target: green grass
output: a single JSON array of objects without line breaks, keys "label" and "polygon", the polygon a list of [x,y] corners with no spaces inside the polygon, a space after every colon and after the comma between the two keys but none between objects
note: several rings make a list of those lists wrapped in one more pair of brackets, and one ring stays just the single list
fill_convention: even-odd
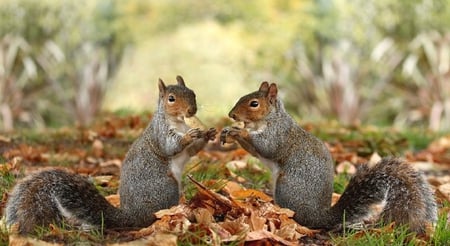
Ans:
[{"label": "green grass", "polygon": [[[200,161],[191,163],[186,166],[184,174],[189,174],[197,181],[201,182],[211,180],[215,180],[217,181],[226,179],[226,174],[225,174],[223,165],[218,163],[210,162]],[[183,175],[182,179],[183,189],[184,194],[186,199],[189,200],[197,193],[197,189],[195,185],[189,180],[186,175]],[[219,186],[223,186],[223,182],[218,182],[215,186],[211,186],[205,185],[209,188],[213,189],[217,189],[222,188]]]},{"label": "green grass", "polygon": [[[331,236],[333,244],[340,245],[365,246],[372,245],[382,246],[387,245],[391,246],[392,245],[427,245],[444,246],[450,244],[450,229],[449,227],[446,213],[442,213],[438,218],[434,229],[434,233],[429,240],[419,237],[414,233],[409,232],[407,226],[399,226],[392,228],[388,226],[381,225],[374,229],[362,230],[344,230],[343,234]],[[445,208],[450,208],[449,204],[445,204]]]},{"label": "green grass", "polygon": [[[5,192],[9,191],[12,187],[15,182],[15,178],[9,170],[6,165],[7,164],[0,164],[0,198],[1,200],[4,196]],[[2,221],[0,224],[0,246],[3,245],[8,245],[9,243],[9,234],[6,227],[2,227],[3,223]]]},{"label": "green grass", "polygon": [[15,177],[8,169],[6,165],[7,164],[0,164],[0,200],[4,195],[4,193],[10,190],[14,184],[15,182]]},{"label": "green grass", "polygon": [[344,172],[336,175],[335,174],[333,185],[334,192],[341,194],[343,193],[350,179],[351,175],[348,174]]},{"label": "green grass", "polygon": [[269,190],[271,185],[271,173],[260,161],[255,158],[250,158],[247,162],[248,167],[242,169],[234,170],[235,174],[245,179],[247,181],[243,185],[247,188],[255,189],[260,190]]},{"label": "green grass", "polygon": [[419,241],[412,233],[408,232],[407,227],[398,227],[391,231],[388,230],[380,232],[371,231],[348,231],[342,236],[333,238],[332,242],[337,245],[367,246],[370,245],[384,246],[385,245],[394,246],[396,245],[401,246],[405,245],[410,246],[418,245]]},{"label": "green grass", "polygon": [[[227,168],[224,162],[215,162],[201,161],[188,164],[185,169],[185,174],[190,174],[196,180],[200,182],[214,180],[219,181],[210,186],[207,185],[208,188],[215,190],[220,190],[225,183],[222,181],[228,180],[237,182],[246,188],[262,190],[269,190],[271,176],[270,171],[263,166],[256,158],[250,158],[247,162],[247,167],[242,169],[230,170]],[[184,174],[182,182],[184,187],[184,193],[187,200],[191,199],[197,191],[195,185],[187,179]],[[232,171],[236,176],[234,179],[230,174]],[[243,178],[244,182],[240,182]]]},{"label": "green grass", "polygon": [[416,151],[425,149],[433,140],[445,134],[444,132],[433,132],[426,129],[418,128],[412,128],[399,130],[390,128],[384,128],[368,126],[345,127],[332,123],[327,122],[327,123],[318,124],[309,131],[322,140],[332,143],[339,142],[351,150],[356,152],[361,156],[368,156],[375,152],[377,152],[380,156],[393,155],[400,155],[407,151]]},{"label": "green grass", "polygon": [[[438,221],[436,224],[435,231],[433,236],[431,240],[431,245],[442,246],[446,245],[450,245],[450,227],[448,223],[449,222],[448,220],[447,213],[442,213],[439,217]],[[450,208],[450,205],[447,201],[444,205],[444,207],[443,211],[448,211],[448,208]]]},{"label": "green grass", "polygon": [[401,135],[406,139],[408,143],[409,149],[415,151],[425,149],[432,141],[445,134],[446,133],[440,133],[432,132],[428,130],[424,129],[420,129],[416,128],[417,129],[409,129],[402,131]]},{"label": "green grass", "polygon": [[7,228],[1,225],[0,226],[0,246],[7,245],[9,245],[9,234]]}]

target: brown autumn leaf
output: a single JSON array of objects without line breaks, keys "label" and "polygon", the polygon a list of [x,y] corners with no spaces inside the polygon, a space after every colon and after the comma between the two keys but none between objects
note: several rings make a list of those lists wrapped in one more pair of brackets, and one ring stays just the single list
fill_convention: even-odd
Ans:
[{"label": "brown autumn leaf", "polygon": [[[178,239],[176,235],[167,233],[159,233],[154,235],[153,235],[146,239],[144,244],[142,245],[149,246],[158,246],[162,245],[169,246],[176,246],[177,244],[177,239]],[[133,243],[129,245],[135,245],[134,241]]]},{"label": "brown autumn leaf", "polygon": [[268,231],[264,230],[260,230],[258,231],[253,231],[248,233],[246,237],[246,242],[259,241],[269,241],[271,246],[272,245],[282,245],[291,246],[298,245],[297,243],[291,242],[282,238],[282,237],[276,235]]},{"label": "brown autumn leaf", "polygon": [[230,192],[230,197],[237,200],[243,200],[250,197],[254,197],[258,199],[260,199],[265,202],[268,202],[273,201],[273,198],[267,195],[263,192],[258,190],[250,189],[242,189],[240,190],[236,190],[231,193]]},{"label": "brown autumn leaf", "polygon": [[430,143],[427,149],[431,152],[434,153],[442,153],[446,151],[450,150],[450,135],[446,136],[444,136],[439,138],[435,140]]},{"label": "brown autumn leaf", "polygon": [[120,196],[117,194],[112,194],[114,195],[109,195],[105,197],[107,201],[111,204],[116,207],[120,207]]},{"label": "brown autumn leaf", "polygon": [[280,228],[281,229],[276,230],[275,235],[276,235],[283,239],[291,241],[295,241],[302,237],[303,235],[299,234],[297,230],[298,224],[292,223],[291,224],[285,225]]},{"label": "brown autumn leaf", "polygon": [[381,161],[382,157],[376,152],[374,152],[370,157],[369,162],[368,160],[368,164],[371,166],[374,166],[376,164],[380,161]]},{"label": "brown autumn leaf", "polygon": [[137,239],[129,242],[125,242],[106,244],[109,246],[162,246],[160,245],[169,246],[176,246],[177,244],[178,237],[176,235],[169,233],[155,233],[155,234],[145,237],[140,237]]},{"label": "brown autumn leaf", "polygon": [[238,240],[245,237],[245,235],[249,232],[251,228],[250,227],[246,222],[245,224],[246,216],[242,216],[238,218],[237,219],[228,221],[221,222],[217,223],[224,229],[230,233],[230,235]]},{"label": "brown autumn leaf", "polygon": [[24,237],[17,234],[10,234],[9,237],[9,246],[61,246],[65,244],[59,243],[51,243],[40,240],[35,239],[31,237]]},{"label": "brown autumn leaf", "polygon": [[3,135],[0,135],[0,142],[9,143],[11,142],[11,138]]},{"label": "brown autumn leaf", "polygon": [[341,195],[342,194],[334,193],[332,195],[331,206],[332,206],[337,203],[338,200],[340,199]]},{"label": "brown autumn leaf", "polygon": [[196,223],[201,224],[209,225],[214,222],[213,214],[208,210],[209,209],[198,207],[200,208],[194,208],[192,211],[193,214],[195,218]]},{"label": "brown autumn leaf", "polygon": [[7,159],[11,159],[14,157],[20,157],[26,160],[34,162],[45,162],[49,159],[44,155],[48,152],[48,148],[45,146],[38,146],[36,147],[25,144],[18,144],[20,145],[15,148],[13,148],[8,150],[3,153],[3,157]]},{"label": "brown autumn leaf", "polygon": [[[222,209],[221,213],[232,210],[234,208],[240,213],[244,212],[235,201],[228,199],[228,198],[209,189],[194,179],[193,180],[192,176],[188,175],[187,177],[195,184],[200,194],[207,198],[214,201],[213,205],[218,206]],[[211,207],[211,203],[206,203],[204,204]]]},{"label": "brown autumn leaf", "polygon": [[450,135],[446,135],[448,136],[443,136],[431,142],[427,148],[416,153],[410,153],[408,156],[409,159],[415,161],[423,161],[440,164],[450,165]]},{"label": "brown autumn leaf", "polygon": [[447,184],[443,184],[438,187],[438,191],[444,196],[447,201],[450,201],[450,183],[445,183]]},{"label": "brown autumn leaf", "polygon": [[264,230],[267,229],[267,224],[266,226],[267,219],[259,214],[258,212],[254,211],[253,211],[250,213],[249,224],[251,227],[252,231]]},{"label": "brown autumn leaf", "polygon": [[102,141],[98,139],[95,139],[92,144],[92,151],[95,158],[100,158],[104,156],[104,146]]},{"label": "brown autumn leaf", "polygon": [[356,168],[353,164],[348,161],[344,161],[340,163],[336,166],[336,172],[339,174],[345,173],[348,174],[355,174],[356,172]]},{"label": "brown autumn leaf", "polygon": [[[233,184],[231,185],[235,197],[232,195],[228,198],[208,189],[190,177],[191,181],[195,183],[199,191],[196,196],[202,196],[202,203],[195,202],[190,205],[193,211],[198,211],[193,214],[197,222],[202,221],[203,224],[209,224],[212,231],[211,237],[220,238],[221,242],[226,242],[243,240],[249,233],[256,231],[264,231],[271,232],[270,237],[265,236],[263,240],[267,240],[280,243],[278,239],[295,241],[306,235],[312,235],[319,231],[309,230],[301,226],[292,219],[294,212],[288,209],[279,207],[270,202],[274,199],[259,191],[248,189],[248,190]],[[214,216],[217,212],[215,209],[221,206],[215,206],[210,205],[203,209],[198,209],[192,205],[217,204],[215,203],[224,204],[229,209],[225,211],[221,210],[224,215],[225,221],[221,222],[216,222]],[[189,213],[185,217],[190,218]],[[195,196],[191,201],[196,200]],[[241,213],[236,213],[236,211],[241,211]],[[255,239],[250,240],[255,242]]]},{"label": "brown autumn leaf", "polygon": [[239,191],[245,188],[240,184],[236,182],[232,181],[227,181],[225,185],[222,189],[222,191],[227,192],[225,193],[230,194],[234,192]]},{"label": "brown autumn leaf", "polygon": [[188,206],[184,204],[179,204],[181,205],[174,206],[168,209],[164,209],[159,211],[155,213],[156,218],[162,218],[165,216],[183,215],[187,216],[187,214],[191,213],[191,208]]}]

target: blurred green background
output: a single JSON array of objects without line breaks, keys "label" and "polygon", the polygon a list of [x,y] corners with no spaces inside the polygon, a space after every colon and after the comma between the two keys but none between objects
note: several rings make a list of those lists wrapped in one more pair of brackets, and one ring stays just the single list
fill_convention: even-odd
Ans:
[{"label": "blurred green background", "polygon": [[0,0],[0,131],[24,127],[44,128],[65,125],[88,125],[103,111],[128,112],[154,111],[157,98],[157,81],[160,77],[167,83],[174,83],[176,74],[183,75],[188,86],[196,91],[199,105],[199,118],[212,125],[222,119],[240,96],[257,89],[261,81],[279,82],[281,95],[290,113],[305,121],[336,120],[344,125],[365,124],[428,128],[435,131],[450,131],[450,2],[446,0],[290,0],[260,0],[256,1],[228,0],[168,0],[164,1],[116,0]]}]

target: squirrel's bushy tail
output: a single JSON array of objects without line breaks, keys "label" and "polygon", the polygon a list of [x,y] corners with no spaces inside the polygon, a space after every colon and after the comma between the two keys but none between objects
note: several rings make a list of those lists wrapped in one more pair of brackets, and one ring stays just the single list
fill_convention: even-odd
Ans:
[{"label": "squirrel's bushy tail", "polygon": [[427,182],[421,174],[415,170],[407,162],[394,158],[385,158],[372,166],[366,165],[362,165],[354,176],[350,181],[346,189],[337,203],[331,209],[331,213],[335,223],[342,223],[344,217],[346,222],[352,223],[360,220],[369,215],[372,206],[381,203],[385,203],[380,219],[385,222],[395,221],[398,224],[405,224],[409,225],[410,230],[419,233],[424,233],[428,224],[437,221],[436,204],[432,190]]},{"label": "squirrel's bushy tail", "polygon": [[79,224],[92,227],[98,227],[103,226],[107,228],[113,226],[119,226],[126,221],[121,210],[114,207],[97,191],[94,185],[81,176],[69,173],[62,170],[46,170],[31,175],[20,182],[13,190],[8,200],[6,207],[6,223],[10,226],[16,224],[18,225],[17,231],[21,234],[33,233],[36,226],[47,226],[52,223],[60,225],[63,219],[74,224]]}]

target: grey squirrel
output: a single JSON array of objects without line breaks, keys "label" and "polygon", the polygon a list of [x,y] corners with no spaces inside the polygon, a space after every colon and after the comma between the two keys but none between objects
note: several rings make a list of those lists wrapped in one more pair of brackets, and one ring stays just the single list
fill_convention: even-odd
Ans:
[{"label": "grey squirrel", "polygon": [[333,163],[331,155],[323,142],[300,127],[286,111],[282,102],[278,96],[278,89],[275,83],[263,82],[258,90],[242,97],[238,101],[229,113],[229,117],[236,121],[244,123],[244,128],[230,127],[223,129],[220,135],[220,141],[229,143],[236,141],[251,154],[257,157],[271,169],[274,201],[281,206],[291,209],[295,212],[294,219],[302,225],[314,228],[333,229],[342,226],[343,222],[350,223],[360,222],[369,215],[371,206],[380,203],[386,203],[380,217],[385,222],[395,221],[396,223],[409,225],[410,230],[421,234],[425,232],[427,224],[437,221],[437,207],[431,188],[422,175],[416,171],[407,162],[394,158],[385,158],[372,166],[362,165],[349,183],[346,189],[336,204],[331,207],[331,198],[333,190]]},{"label": "grey squirrel", "polygon": [[154,212],[176,205],[179,201],[181,190],[181,175],[185,164],[190,157],[202,149],[209,140],[214,140],[217,131],[212,128],[205,131],[196,128],[192,129],[185,123],[184,118],[193,116],[197,113],[196,97],[193,91],[186,86],[182,77],[177,75],[177,85],[167,85],[159,78],[159,94],[158,107],[151,121],[139,138],[132,145],[122,163],[119,188],[120,200],[120,208],[113,207],[96,189],[92,183],[79,175],[56,169],[41,171],[27,177],[17,184],[11,193],[6,206],[6,219],[7,225],[18,224],[18,232],[22,234],[33,233],[36,226],[47,226],[51,223],[60,223],[64,220],[76,224],[80,224],[87,228],[103,226],[108,229],[113,228],[146,227],[155,220]]}]

